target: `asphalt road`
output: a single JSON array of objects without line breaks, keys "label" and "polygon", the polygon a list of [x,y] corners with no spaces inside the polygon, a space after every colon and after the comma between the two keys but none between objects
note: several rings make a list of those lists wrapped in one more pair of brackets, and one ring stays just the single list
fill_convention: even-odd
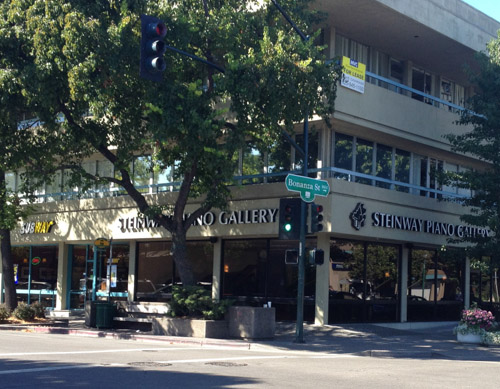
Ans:
[{"label": "asphalt road", "polygon": [[470,361],[429,358],[382,358],[314,351],[281,350],[274,347],[265,346],[248,349],[241,347],[214,347],[125,340],[108,339],[11,331],[1,331],[0,336],[0,388],[134,388],[192,388],[254,388],[258,387],[293,388],[475,388],[499,388],[500,361]]}]

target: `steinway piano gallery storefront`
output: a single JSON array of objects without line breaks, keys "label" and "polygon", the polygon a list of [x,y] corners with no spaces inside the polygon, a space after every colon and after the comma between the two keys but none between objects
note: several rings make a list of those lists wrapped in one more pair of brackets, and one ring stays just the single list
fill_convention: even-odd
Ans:
[{"label": "steinway piano gallery storefront", "polygon": [[[494,269],[470,267],[475,259],[466,257],[464,248],[449,243],[449,239],[472,235],[488,236],[490,231],[464,225],[458,217],[464,210],[459,204],[370,187],[370,198],[362,195],[359,184],[330,178],[331,194],[315,200],[324,206],[324,227],[323,232],[308,236],[306,248],[323,248],[325,255],[324,265],[306,265],[304,319],[322,324],[345,322],[388,322],[458,320],[461,309],[474,301],[481,302],[498,301],[496,289],[492,287]],[[25,301],[40,301],[56,310],[83,309],[86,300],[105,298],[142,302],[168,302],[173,285],[180,283],[170,251],[171,243],[167,232],[150,220],[139,217],[131,201],[126,196],[65,202],[63,207],[55,203],[45,204],[43,210],[22,223],[12,234],[16,284],[19,298]],[[278,320],[296,320],[297,266],[285,264],[285,250],[298,248],[298,241],[278,240],[279,198],[291,196],[282,183],[249,186],[235,191],[234,199],[226,211],[214,210],[206,213],[188,232],[188,256],[193,264],[199,284],[210,290],[215,298],[236,300],[237,304],[261,305],[270,301],[276,309]],[[158,201],[168,201],[173,194],[158,194]],[[104,245],[95,242],[103,237]]]}]

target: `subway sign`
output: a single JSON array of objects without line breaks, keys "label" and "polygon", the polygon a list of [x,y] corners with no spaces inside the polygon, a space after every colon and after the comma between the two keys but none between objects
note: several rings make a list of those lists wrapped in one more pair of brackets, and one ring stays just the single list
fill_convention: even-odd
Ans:
[{"label": "subway sign", "polygon": [[43,234],[50,233],[52,228],[55,224],[55,221],[41,221],[37,222],[31,222],[23,223],[20,230],[20,234]]}]

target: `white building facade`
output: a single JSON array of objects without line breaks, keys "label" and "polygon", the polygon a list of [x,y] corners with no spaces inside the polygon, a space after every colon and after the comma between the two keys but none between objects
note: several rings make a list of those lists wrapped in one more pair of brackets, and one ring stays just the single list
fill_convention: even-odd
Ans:
[{"label": "white building facade", "polygon": [[[461,247],[448,241],[469,234],[489,235],[490,231],[466,226],[459,218],[465,211],[459,201],[470,192],[440,185],[433,172],[485,168],[478,160],[452,153],[444,135],[468,130],[455,123],[467,97],[474,93],[462,67],[495,36],[500,24],[460,0],[320,0],[317,5],[330,14],[322,32],[330,59],[341,58],[360,72],[350,72],[338,88],[335,112],[330,129],[320,120],[311,120],[309,176],[329,181],[330,193],[314,200],[323,206],[324,230],[307,236],[307,246],[324,250],[324,264],[306,267],[304,319],[321,324],[345,322],[391,322],[457,320],[461,309],[474,301],[494,304],[499,299],[495,273],[474,270]],[[170,253],[169,233],[139,215],[133,201],[113,188],[97,188],[82,199],[73,198],[61,172],[55,184],[42,190],[38,210],[12,233],[19,296],[26,300],[41,301],[57,310],[83,309],[85,301],[109,296],[115,300],[168,302],[170,287],[179,281]],[[294,320],[296,315],[297,267],[285,264],[285,250],[296,248],[299,242],[278,239],[279,198],[298,196],[285,188],[285,174],[300,168],[302,162],[288,143],[262,153],[251,145],[240,153],[240,169],[228,211],[210,210],[188,233],[188,255],[195,264],[198,281],[211,289],[215,298],[232,298],[242,304],[257,305],[270,301],[277,308],[277,320]],[[140,156],[136,161],[137,183],[160,204],[170,204],[177,194],[169,171],[140,175],[141,165],[150,156]],[[112,169],[108,163],[97,159],[86,162],[86,170],[97,173]],[[95,243],[101,237],[111,241],[109,246],[99,250]],[[16,187],[16,174],[8,176],[11,187]],[[297,126],[296,142],[301,144],[301,130]]]}]

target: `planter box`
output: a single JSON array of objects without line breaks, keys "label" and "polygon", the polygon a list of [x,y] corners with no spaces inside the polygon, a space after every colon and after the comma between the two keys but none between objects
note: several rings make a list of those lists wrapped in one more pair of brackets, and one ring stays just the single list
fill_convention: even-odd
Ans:
[{"label": "planter box", "polygon": [[257,339],[267,339],[274,338],[276,325],[275,322],[275,308],[252,307],[242,306],[234,306],[229,308],[228,315],[229,337],[234,338]]},{"label": "planter box", "polygon": [[481,344],[481,336],[478,334],[463,334],[457,333],[457,341],[463,343]]},{"label": "planter box", "polygon": [[152,318],[152,331],[154,335],[160,335],[205,338],[216,338],[223,339],[228,337],[228,323],[224,320],[207,320],[183,318]]}]

